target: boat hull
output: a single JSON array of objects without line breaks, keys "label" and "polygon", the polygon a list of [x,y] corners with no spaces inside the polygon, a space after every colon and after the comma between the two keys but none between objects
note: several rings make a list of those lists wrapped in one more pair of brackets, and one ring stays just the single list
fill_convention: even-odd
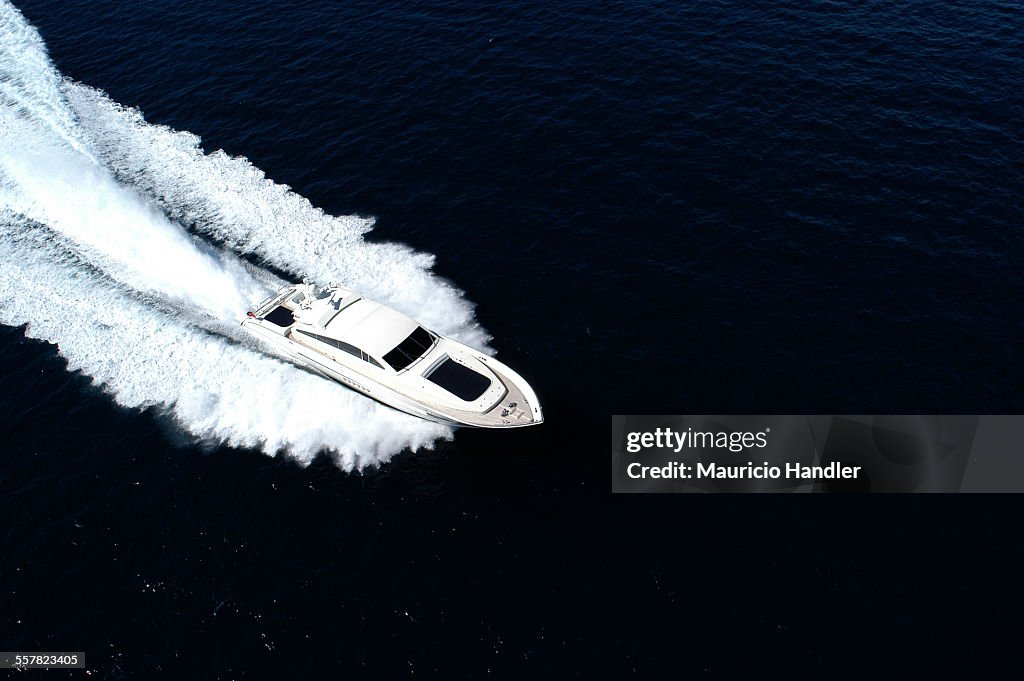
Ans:
[{"label": "boat hull", "polygon": [[426,420],[453,427],[496,428],[515,428],[543,423],[543,415],[535,393],[522,377],[496,359],[479,354],[477,358],[485,364],[505,386],[505,391],[498,403],[483,413],[436,407],[403,394],[385,385],[373,381],[355,371],[280,334],[266,329],[253,319],[247,319],[242,322],[243,329],[287,359],[300,366],[395,409]]}]

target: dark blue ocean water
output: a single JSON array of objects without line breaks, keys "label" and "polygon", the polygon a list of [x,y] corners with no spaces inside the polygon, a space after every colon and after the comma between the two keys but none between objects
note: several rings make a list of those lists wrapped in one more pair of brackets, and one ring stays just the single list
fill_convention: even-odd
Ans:
[{"label": "dark blue ocean water", "polygon": [[1024,553],[1014,498],[613,497],[608,493],[611,413],[1020,413],[1024,292],[1018,264],[1024,253],[1024,12],[1018,2],[508,2],[89,2],[18,1],[16,5],[39,31],[58,70],[163,124],[201,136],[204,148],[241,156],[330,214],[375,216],[371,240],[400,242],[436,255],[434,270],[464,292],[503,358],[531,380],[545,407],[547,424],[514,434],[471,432],[358,473],[344,473],[325,455],[306,468],[283,456],[196,442],[156,408],[121,409],[83,373],[69,373],[56,349],[7,326],[0,329],[0,649],[82,650],[100,678],[149,678],[158,669],[180,678],[478,678],[487,677],[856,678],[976,675],[980,668],[1021,663],[1019,646],[1006,645],[1024,624],[1018,579]]}]

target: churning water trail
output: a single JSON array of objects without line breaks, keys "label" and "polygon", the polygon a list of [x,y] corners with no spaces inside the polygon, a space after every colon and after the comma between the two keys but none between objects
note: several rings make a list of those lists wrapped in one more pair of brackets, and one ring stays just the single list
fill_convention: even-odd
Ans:
[{"label": "churning water trail", "polygon": [[138,111],[122,107],[97,90],[65,79],[54,67],[36,30],[5,0],[0,0],[0,262],[0,323],[27,326],[27,335],[56,343],[72,370],[81,370],[127,408],[162,408],[196,439],[287,452],[302,462],[327,449],[346,469],[379,462],[404,449],[428,447],[439,438],[451,438],[451,430],[404,415],[263,353],[236,338],[237,321],[248,304],[265,296],[281,283],[275,276],[239,259],[238,251],[286,271],[340,282],[407,312],[434,328],[484,349],[489,338],[474,320],[473,309],[456,287],[430,273],[433,258],[397,244],[371,244],[362,237],[373,224],[362,218],[329,216],[283,186],[274,183],[245,159],[204,153],[196,136],[147,123]]},{"label": "churning water trail", "polygon": [[94,88],[67,82],[64,92],[79,119],[93,134],[93,148],[121,182],[143,191],[174,219],[214,241],[295,274],[305,274],[318,281],[340,281],[359,293],[405,312],[431,328],[478,348],[488,349],[489,335],[476,323],[473,307],[456,287],[431,272],[435,257],[400,244],[367,242],[363,237],[372,227],[373,221],[359,216],[330,216],[285,186],[273,182],[245,158],[234,158],[221,151],[205,155],[197,135],[147,123],[138,110],[125,108]]}]

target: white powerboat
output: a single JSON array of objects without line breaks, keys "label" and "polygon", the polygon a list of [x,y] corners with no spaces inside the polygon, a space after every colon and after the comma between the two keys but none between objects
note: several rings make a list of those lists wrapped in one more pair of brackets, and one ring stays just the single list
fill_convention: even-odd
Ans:
[{"label": "white powerboat", "polygon": [[241,327],[298,364],[394,408],[422,418],[451,425],[490,428],[520,427],[542,423],[543,414],[535,392],[521,376],[499,361],[454,340],[428,330],[404,314],[333,284],[322,287],[306,283],[283,286],[278,292],[250,310]]}]

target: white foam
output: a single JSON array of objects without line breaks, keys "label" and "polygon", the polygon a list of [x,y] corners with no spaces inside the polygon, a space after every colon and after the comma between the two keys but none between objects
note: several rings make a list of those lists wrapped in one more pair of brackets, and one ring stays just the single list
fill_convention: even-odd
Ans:
[{"label": "white foam", "polygon": [[[236,321],[247,305],[279,283],[273,275],[242,262],[230,249],[255,255],[283,270],[346,283],[361,292],[403,310],[432,327],[482,348],[488,340],[459,289],[430,273],[433,257],[396,244],[369,244],[362,238],[372,222],[361,218],[328,216],[282,185],[272,183],[245,159],[203,153],[195,136],[147,124],[139,112],[119,106],[98,90],[64,80],[50,62],[38,34],[8,2],[0,0],[0,262],[0,324],[28,325],[27,335],[56,343],[72,370],[81,370],[126,407],[163,409],[196,439],[286,453],[304,462],[326,449],[347,469],[384,460],[403,449],[428,447],[439,438],[451,438],[451,430],[402,414],[258,351],[235,338]],[[225,245],[217,248],[186,233],[181,222]]]},{"label": "white foam", "polygon": [[305,274],[318,281],[337,281],[365,295],[409,314],[429,327],[489,353],[489,335],[475,322],[472,305],[455,286],[430,272],[435,257],[395,243],[369,243],[362,236],[372,228],[372,220],[354,216],[332,216],[311,205],[307,199],[270,180],[245,158],[232,158],[222,151],[204,154],[197,135],[147,123],[139,110],[126,108],[110,100],[104,93],[83,85],[68,83],[64,93],[81,121],[95,134],[95,150],[122,181],[153,195],[177,220],[241,253],[250,253],[296,276]]},{"label": "white foam", "polygon": [[245,447],[258,447],[271,454],[283,451],[306,463],[322,450],[330,450],[345,469],[382,461],[405,448],[427,447],[438,438],[451,437],[447,429],[383,407],[343,387],[181,321],[113,286],[83,265],[44,227],[33,227],[18,216],[0,215],[0,259],[6,264],[0,271],[0,322],[10,324],[28,323],[27,335],[57,343],[71,370],[81,370],[110,393],[119,404],[133,408],[158,407],[165,410],[194,438]]},{"label": "white foam", "polygon": [[83,146],[77,132],[75,119],[63,97],[63,78],[50,61],[43,42],[35,28],[28,24],[19,11],[4,0],[0,6],[0,66],[3,70],[3,76],[0,80],[0,98],[8,108],[12,108],[20,115],[29,116],[47,123],[53,136],[80,153],[91,157],[89,150]]},{"label": "white foam", "polygon": [[9,106],[0,110],[0,124],[6,132],[0,138],[0,179],[3,187],[0,206],[13,213],[24,215],[53,229],[77,244],[80,251],[110,276],[128,286],[197,306],[219,319],[232,319],[251,302],[269,293],[232,255],[201,248],[177,225],[171,223],[141,197],[116,183],[104,167],[61,144],[46,144],[47,124],[12,116]]}]

